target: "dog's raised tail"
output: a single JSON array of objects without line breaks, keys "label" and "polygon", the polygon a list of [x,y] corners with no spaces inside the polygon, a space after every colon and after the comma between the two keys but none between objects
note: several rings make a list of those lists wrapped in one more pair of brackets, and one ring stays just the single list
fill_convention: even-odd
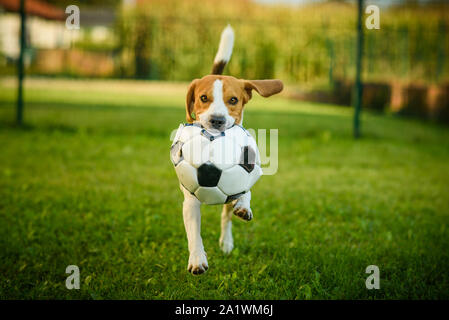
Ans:
[{"label": "dog's raised tail", "polygon": [[231,26],[229,24],[222,32],[220,41],[218,51],[215,57],[213,66],[211,74],[219,75],[222,74],[224,68],[229,61],[231,57],[233,48],[234,40],[234,32]]}]

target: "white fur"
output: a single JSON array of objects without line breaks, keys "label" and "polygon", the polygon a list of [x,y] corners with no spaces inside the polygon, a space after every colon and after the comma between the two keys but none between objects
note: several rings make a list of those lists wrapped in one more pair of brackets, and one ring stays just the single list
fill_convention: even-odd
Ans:
[{"label": "white fur", "polygon": [[[201,236],[201,203],[195,196],[191,194],[181,185],[179,186],[184,194],[183,211],[183,215],[186,233],[187,234],[189,254],[188,266],[187,268],[190,272],[200,274],[206,271],[208,267],[207,255],[204,248]],[[246,210],[251,221],[253,215],[250,207],[251,193],[250,191],[231,203],[224,204],[221,216],[221,233],[219,241],[219,245],[224,253],[228,254],[232,251],[234,246],[232,232],[232,223],[231,221],[233,213],[237,210]]]},{"label": "white fur", "polygon": [[221,234],[219,242],[221,248],[224,253],[228,254],[232,251],[233,247],[232,224],[231,220],[233,213],[233,205],[231,204],[225,204],[223,207],[221,218]]},{"label": "white fur", "polygon": [[203,126],[207,128],[211,131],[219,131],[211,127],[210,120],[211,116],[224,116],[226,120],[225,128],[230,128],[234,124],[235,120],[232,116],[229,115],[228,109],[225,104],[223,100],[223,82],[217,79],[213,84],[213,101],[207,110],[199,115],[199,121]]},{"label": "white fur", "polygon": [[201,204],[199,200],[188,192],[185,188],[181,186],[181,190],[184,192],[183,213],[184,222],[188,241],[189,254],[190,253],[189,257],[188,270],[192,272],[196,270],[199,270],[203,272],[207,270],[208,266],[207,258],[204,249],[200,232],[201,230],[201,213],[200,208]]},{"label": "white fur", "polygon": [[221,61],[227,62],[230,60],[232,53],[234,42],[234,32],[231,26],[229,24],[222,32],[219,46],[218,51],[215,57],[214,62],[215,63],[217,63]]}]

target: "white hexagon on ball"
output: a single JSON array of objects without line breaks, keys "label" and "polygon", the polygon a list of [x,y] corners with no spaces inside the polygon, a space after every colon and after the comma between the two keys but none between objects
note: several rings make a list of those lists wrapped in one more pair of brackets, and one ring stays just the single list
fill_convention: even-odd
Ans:
[{"label": "white hexagon on ball", "polygon": [[244,192],[248,191],[249,176],[248,172],[239,165],[235,165],[235,166],[223,171],[217,186],[227,195],[233,195]]},{"label": "white hexagon on ball", "polygon": [[216,166],[222,170],[225,170],[237,164],[240,158],[241,146],[237,143],[235,139],[229,137],[223,136],[225,137],[220,137],[211,142],[210,149],[210,161]]},{"label": "white hexagon on ball", "polygon": [[200,186],[195,192],[195,196],[203,203],[212,205],[213,204],[222,204],[226,202],[227,196],[217,187],[204,187]]},{"label": "white hexagon on ball", "polygon": [[202,135],[195,135],[190,139],[185,142],[182,147],[183,158],[193,166],[197,168],[202,164],[208,161],[210,157],[210,141]]},{"label": "white hexagon on ball", "polygon": [[189,192],[194,193],[197,189],[199,186],[197,178],[197,170],[186,161],[182,160],[175,168],[176,173],[180,182]]},{"label": "white hexagon on ball", "polygon": [[197,126],[191,125],[187,126],[183,125],[183,126],[179,128],[176,136],[174,141],[180,141],[184,143],[193,138],[193,137],[201,134],[201,128]]},{"label": "white hexagon on ball", "polygon": [[249,190],[257,181],[262,175],[263,173],[262,169],[257,165],[255,165],[254,169],[249,173],[248,180],[247,190]]}]

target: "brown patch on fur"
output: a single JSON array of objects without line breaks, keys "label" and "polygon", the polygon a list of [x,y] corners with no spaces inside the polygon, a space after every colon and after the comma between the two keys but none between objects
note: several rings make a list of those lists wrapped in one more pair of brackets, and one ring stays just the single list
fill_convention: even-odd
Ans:
[{"label": "brown patch on fur", "polygon": [[251,92],[252,90],[256,90],[260,95],[264,97],[268,97],[274,94],[281,92],[283,89],[283,84],[280,80],[274,79],[271,79],[267,80],[246,80],[244,81],[245,85],[245,90],[247,90],[249,95],[251,96]]},{"label": "brown patch on fur", "polygon": [[221,75],[223,72],[224,68],[226,65],[226,61],[221,60],[213,64],[213,66],[211,74],[214,75]]},{"label": "brown patch on fur", "polygon": [[248,221],[252,220],[252,217],[247,210],[248,209],[242,208],[237,208],[235,209],[234,209],[233,213],[240,218],[246,221]]},{"label": "brown patch on fur", "polygon": [[[229,115],[233,117],[236,123],[240,123],[244,106],[252,97],[251,91],[255,90],[264,97],[268,97],[281,91],[283,87],[281,80],[243,80],[230,76],[212,75],[208,75],[200,79],[193,80],[188,89],[186,100],[186,120],[191,124],[194,120],[191,115],[193,112],[197,121],[199,119],[199,115],[208,109],[213,100],[213,84],[217,79],[223,81],[223,100],[228,109]],[[232,97],[236,97],[238,101],[234,106],[229,102]],[[200,97],[205,94],[208,98],[208,102],[202,102]]]}]

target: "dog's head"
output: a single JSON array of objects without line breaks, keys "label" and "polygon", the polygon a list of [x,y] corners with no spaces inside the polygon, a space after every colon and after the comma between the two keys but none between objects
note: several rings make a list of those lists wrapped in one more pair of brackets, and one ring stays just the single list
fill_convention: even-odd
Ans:
[{"label": "dog's head", "polygon": [[196,79],[192,81],[188,89],[186,100],[186,118],[188,123],[198,122],[207,129],[213,131],[223,131],[231,127],[234,123],[241,124],[243,115],[243,111],[244,105],[252,98],[252,90],[254,90],[264,97],[268,97],[283,90],[283,83],[279,80],[243,80],[230,76],[212,75],[208,75],[200,79]]}]

